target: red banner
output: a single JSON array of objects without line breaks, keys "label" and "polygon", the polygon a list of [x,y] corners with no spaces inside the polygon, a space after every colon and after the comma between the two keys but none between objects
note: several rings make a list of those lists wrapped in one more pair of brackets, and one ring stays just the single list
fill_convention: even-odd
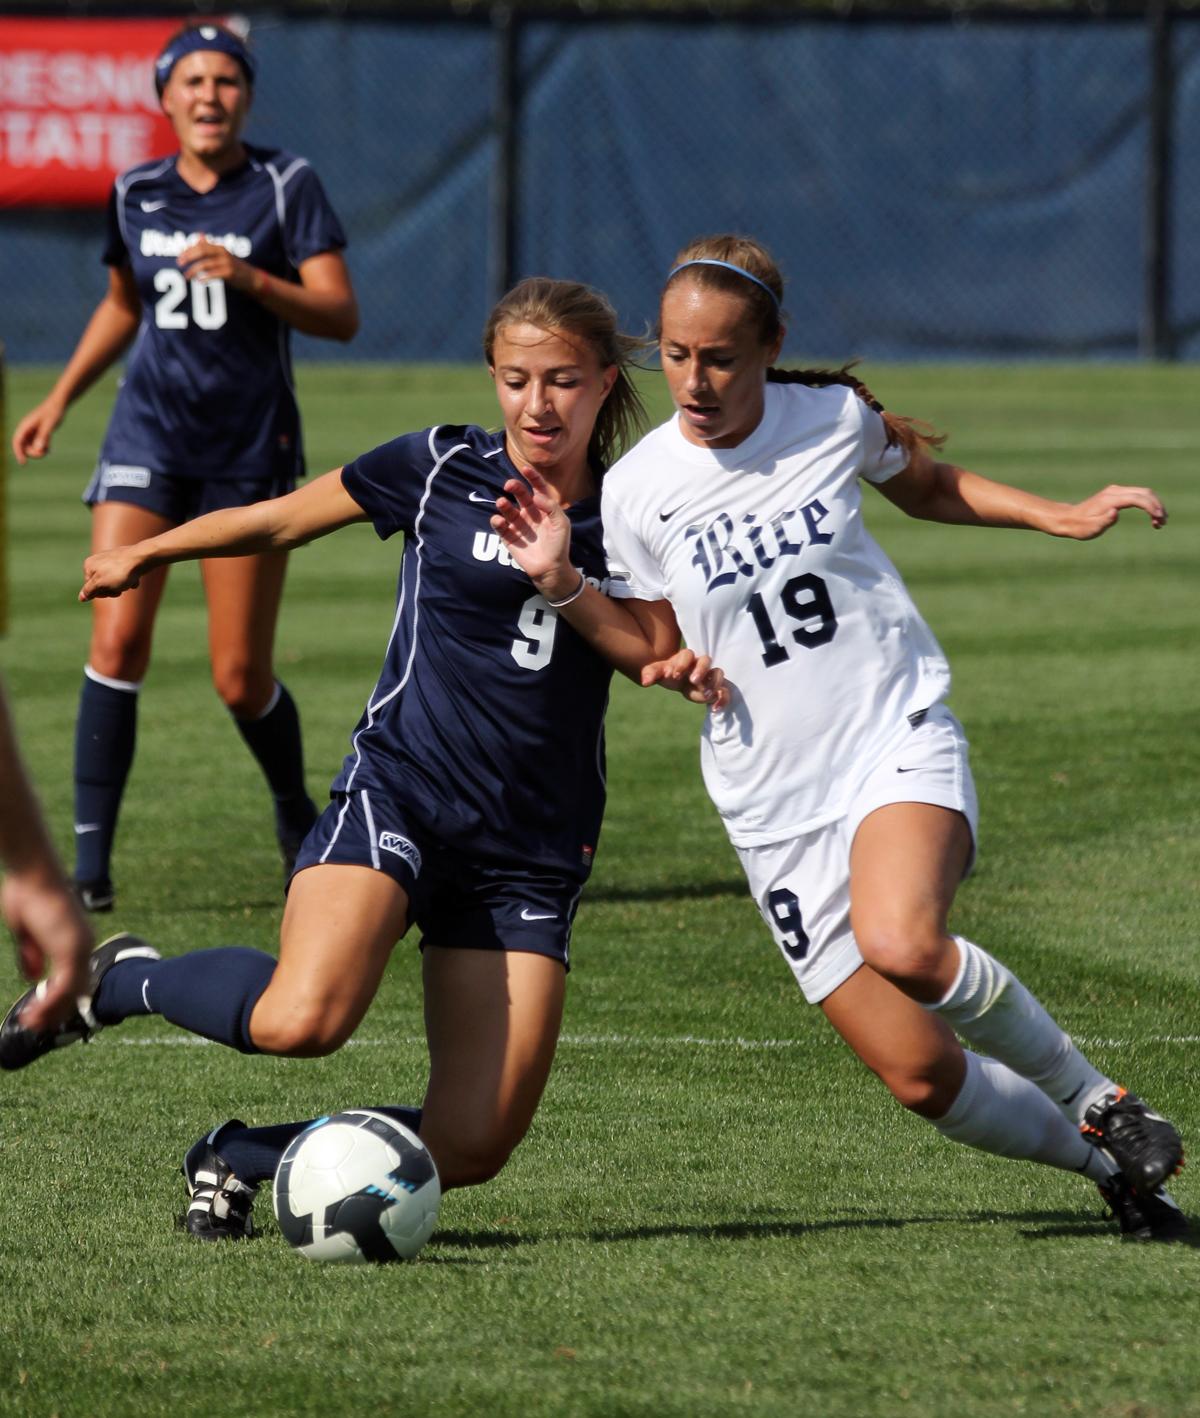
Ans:
[{"label": "red banner", "polygon": [[160,111],[153,81],[153,62],[165,42],[182,24],[179,18],[155,20],[29,19],[0,18],[0,207],[19,205],[66,206],[103,205],[115,174],[135,164],[175,150],[172,127]]}]

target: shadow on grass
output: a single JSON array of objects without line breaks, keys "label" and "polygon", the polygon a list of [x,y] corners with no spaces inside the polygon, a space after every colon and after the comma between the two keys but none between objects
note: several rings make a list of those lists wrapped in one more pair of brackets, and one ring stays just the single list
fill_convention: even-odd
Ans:
[{"label": "shadow on grass", "polygon": [[731,896],[742,896],[749,893],[745,877],[689,884],[677,884],[657,886],[629,887],[610,885],[587,889],[584,899],[588,903],[607,902],[612,903],[697,900]]},{"label": "shadow on grass", "polygon": [[[632,1242],[671,1238],[709,1240],[801,1239],[832,1232],[865,1230],[896,1231],[911,1227],[1004,1225],[1015,1228],[1018,1236],[1026,1240],[1117,1238],[1116,1223],[1098,1216],[1061,1211],[945,1213],[902,1217],[852,1216],[816,1221],[751,1221],[705,1224],[673,1224],[580,1232],[548,1232],[537,1235],[493,1232],[438,1231],[430,1242],[431,1247],[444,1246],[472,1250],[505,1250],[566,1240],[606,1243]],[[1194,1233],[1179,1239],[1179,1243],[1191,1248],[1200,1248],[1200,1239]]]},{"label": "shadow on grass", "polygon": [[[969,1213],[949,1213],[900,1217],[844,1217],[812,1222],[788,1221],[741,1222],[710,1225],[668,1225],[592,1232],[578,1238],[599,1242],[633,1241],[671,1237],[734,1240],[807,1237],[829,1232],[861,1230],[900,1230],[910,1227],[968,1225],[1005,1225],[1017,1227],[1017,1235],[1026,1240],[1073,1239],[1096,1237],[1115,1238],[1119,1233],[1113,1220],[1069,1211],[1023,1212],[990,1211]],[[1194,1232],[1177,1240],[1178,1244],[1200,1249],[1200,1237]]]}]

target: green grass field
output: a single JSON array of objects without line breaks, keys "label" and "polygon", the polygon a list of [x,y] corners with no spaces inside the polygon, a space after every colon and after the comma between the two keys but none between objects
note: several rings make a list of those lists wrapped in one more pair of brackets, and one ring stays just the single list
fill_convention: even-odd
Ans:
[{"label": "green grass field", "polygon": [[[526,1143],[495,1183],[447,1198],[435,1238],[415,1264],[381,1269],[312,1267],[288,1251],[261,1199],[262,1236],[238,1247],[201,1247],[178,1230],[180,1156],[196,1135],[231,1114],[262,1122],[421,1095],[423,1052],[416,950],[403,944],[355,1041],[321,1062],[243,1058],[146,1019],[0,1081],[0,1413],[86,1418],[146,1414],[848,1415],[1078,1414],[1148,1418],[1200,1413],[1196,1247],[1125,1246],[1080,1179],[955,1148],[894,1105],[801,999],[751,904],[696,769],[697,712],[671,696],[618,685],[610,718],[611,810],[577,930],[565,1033],[547,1095]],[[1173,513],[1160,534],[1132,514],[1096,544],[915,524],[870,494],[868,517],[949,653],[983,804],[980,868],[961,893],[954,924],[1013,965],[1104,1066],[1200,1136],[1200,932],[1196,750],[1200,377],[1188,368],[877,368],[863,371],[884,402],[951,430],[950,455],[991,475],[1073,498],[1112,480],[1155,484]],[[111,928],[139,930],[168,952],[233,941],[274,950],[282,896],[265,789],[209,685],[198,576],[176,567],[161,618],[115,866],[120,898]],[[89,614],[74,603],[88,522],[79,500],[107,413],[111,384],[76,407],[47,466],[10,472],[11,625],[0,660],[58,841],[70,845],[70,743]],[[398,551],[358,527],[294,556],[278,661],[304,712],[312,792],[324,792],[377,670],[391,618]],[[332,466],[397,432],[445,419],[493,421],[490,389],[478,371],[310,366],[300,372],[312,468]],[[10,423],[48,387],[48,371],[10,371]],[[1200,1228],[1200,1187],[1186,1171],[1174,1191]],[[2,960],[0,996],[19,989],[11,960]]]}]

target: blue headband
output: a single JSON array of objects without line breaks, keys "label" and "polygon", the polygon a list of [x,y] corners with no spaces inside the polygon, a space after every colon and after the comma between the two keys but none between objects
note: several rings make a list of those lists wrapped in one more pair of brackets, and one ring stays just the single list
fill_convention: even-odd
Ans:
[{"label": "blue headband", "polygon": [[253,86],[255,78],[255,66],[247,48],[237,36],[222,28],[212,25],[200,25],[188,29],[174,38],[155,61],[155,81],[157,92],[161,95],[174,67],[183,56],[196,51],[215,50],[231,56],[241,65],[249,85]]},{"label": "blue headband", "polygon": [[711,258],[697,258],[680,263],[667,276],[668,281],[681,271],[689,267],[698,265],[722,268],[735,273],[749,280],[766,292],[771,299],[778,314],[781,307],[779,298],[765,282],[747,270],[730,262]]}]

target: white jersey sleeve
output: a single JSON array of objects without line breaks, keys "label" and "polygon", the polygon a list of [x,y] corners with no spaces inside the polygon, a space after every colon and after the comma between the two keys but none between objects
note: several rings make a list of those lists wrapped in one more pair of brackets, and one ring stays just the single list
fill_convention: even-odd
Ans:
[{"label": "white jersey sleeve", "polygon": [[882,417],[859,398],[855,398],[854,403],[860,415],[863,435],[862,460],[860,475],[865,479],[875,484],[883,483],[904,470],[909,463],[909,455],[903,447],[888,442],[887,427]]},{"label": "white jersey sleeve", "polygon": [[666,598],[661,568],[631,528],[621,507],[602,493],[602,518],[606,556],[609,574],[608,594],[615,599],[634,598],[647,601],[658,601]]}]

